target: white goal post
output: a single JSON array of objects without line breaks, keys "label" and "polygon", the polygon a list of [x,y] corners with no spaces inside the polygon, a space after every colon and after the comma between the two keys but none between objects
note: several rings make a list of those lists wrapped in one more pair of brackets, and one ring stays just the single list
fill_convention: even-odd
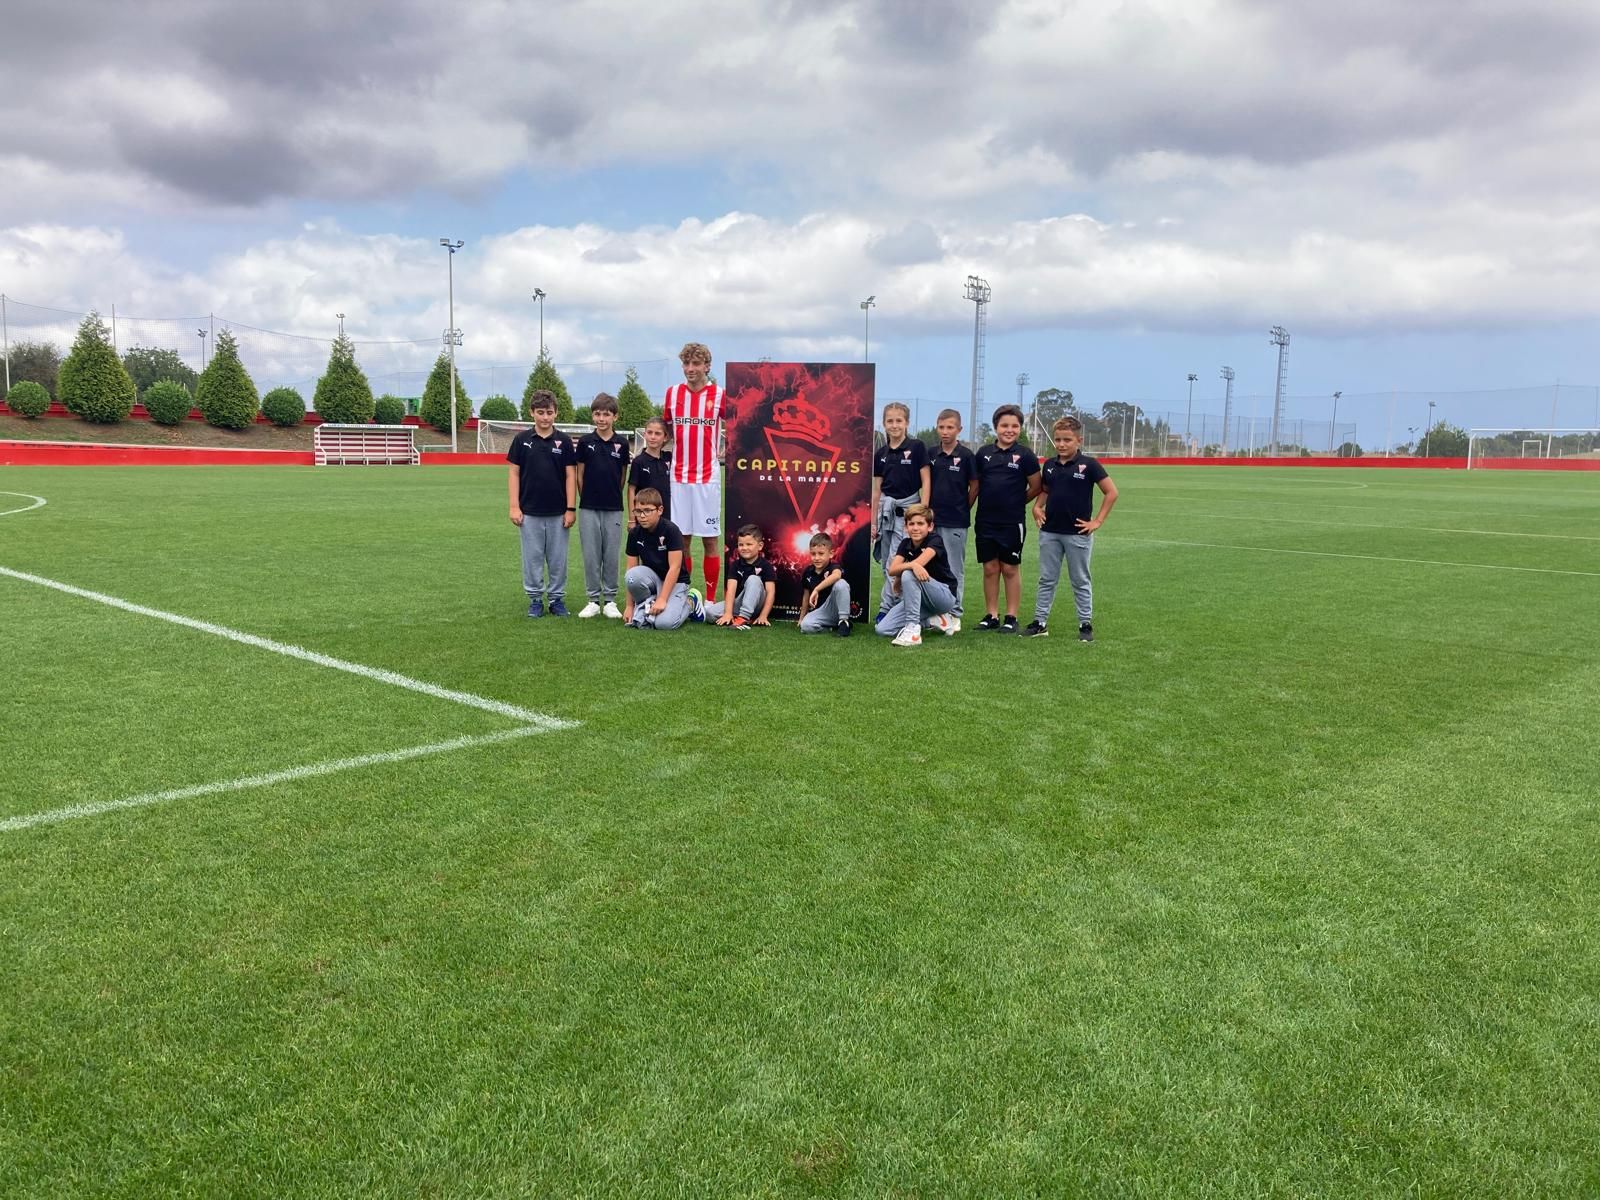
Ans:
[{"label": "white goal post", "polygon": [[[479,418],[477,426],[477,452],[481,454],[492,454],[505,455],[513,438],[520,432],[534,428],[531,421],[486,420]],[[557,423],[555,428],[574,437],[580,437],[594,430],[593,424],[571,423]],[[628,439],[635,453],[642,447],[642,442],[633,430],[615,429],[615,434]]]},{"label": "white goal post", "polygon": [[1580,458],[1600,459],[1600,428],[1545,428],[1523,426],[1513,427],[1473,428],[1468,432],[1467,469],[1488,469],[1505,460]]}]

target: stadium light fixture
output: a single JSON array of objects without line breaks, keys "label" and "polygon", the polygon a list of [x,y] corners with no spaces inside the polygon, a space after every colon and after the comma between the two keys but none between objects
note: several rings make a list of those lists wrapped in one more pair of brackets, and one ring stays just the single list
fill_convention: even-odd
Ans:
[{"label": "stadium light fixture", "polygon": [[1186,412],[1186,425],[1184,439],[1185,451],[1189,451],[1191,439],[1193,387],[1199,376],[1191,371],[1187,375],[1188,387],[1188,406]]},{"label": "stadium light fixture", "polygon": [[1425,434],[1425,442],[1424,457],[1429,457],[1431,448],[1431,433],[1434,422],[1433,417],[1433,411],[1436,406],[1436,401],[1428,400],[1428,407],[1427,426]]},{"label": "stadium light fixture", "polygon": [[197,333],[200,342],[200,346],[202,366],[202,371],[204,371],[207,363],[206,352],[206,340],[209,331],[205,328],[198,328]]},{"label": "stadium light fixture", "polygon": [[864,315],[864,329],[863,362],[869,362],[870,312],[871,308],[875,306],[875,295],[870,295],[859,305]]},{"label": "stadium light fixture", "polygon": [[1332,419],[1330,425],[1329,454],[1333,454],[1335,449],[1337,414],[1338,403],[1343,391],[1336,391],[1332,395],[1333,404],[1332,413]]},{"label": "stadium light fixture", "polygon": [[464,246],[464,241],[441,238],[440,245],[447,249],[448,311],[449,326],[445,337],[449,354],[451,385],[451,451],[454,455],[458,450],[457,387],[455,357],[455,346],[460,342],[460,331],[454,326],[453,311],[453,260],[456,252]]},{"label": "stadium light fixture", "polygon": [[535,288],[531,298],[537,302],[539,307],[539,346],[540,356],[544,356],[545,350],[544,327],[544,301],[547,295],[543,288]]}]

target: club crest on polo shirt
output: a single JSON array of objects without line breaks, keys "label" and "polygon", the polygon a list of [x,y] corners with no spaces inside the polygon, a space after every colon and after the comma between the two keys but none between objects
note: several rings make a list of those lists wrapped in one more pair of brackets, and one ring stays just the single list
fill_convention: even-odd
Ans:
[{"label": "club crest on polo shirt", "polygon": [[903,451],[903,457],[902,461],[908,463],[911,461],[912,451],[908,448]]},{"label": "club crest on polo shirt", "polygon": [[613,444],[611,447],[611,456],[614,458],[619,458],[621,448],[620,444]]},{"label": "club crest on polo shirt", "polygon": [[563,444],[562,439],[558,438],[553,440],[551,448],[553,454],[560,454],[562,449]]},{"label": "club crest on polo shirt", "polygon": [[1007,464],[1010,469],[1018,469],[1020,461],[1020,454],[1013,453],[1010,457],[1010,462]]}]

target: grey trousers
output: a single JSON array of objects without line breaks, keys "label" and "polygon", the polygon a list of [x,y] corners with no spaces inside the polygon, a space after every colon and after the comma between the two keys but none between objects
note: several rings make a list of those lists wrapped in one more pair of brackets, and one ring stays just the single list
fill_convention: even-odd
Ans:
[{"label": "grey trousers", "polygon": [[[734,616],[742,616],[752,621],[760,612],[765,600],[765,581],[753,574],[745,582],[736,598]],[[705,603],[705,611],[708,618],[714,620],[719,619],[724,615],[726,603],[722,601]]]},{"label": "grey trousers", "polygon": [[1042,624],[1047,622],[1059,579],[1062,560],[1065,556],[1069,580],[1074,594],[1077,619],[1080,625],[1092,621],[1092,590],[1090,568],[1093,534],[1063,534],[1040,531],[1039,539],[1039,574],[1034,620]]},{"label": "grey trousers", "polygon": [[952,613],[955,601],[954,592],[946,585],[934,579],[923,581],[917,579],[909,569],[900,575],[900,597],[876,626],[876,633],[891,637],[906,627],[916,628],[926,619],[935,615]]},{"label": "grey trousers", "polygon": [[662,612],[658,614],[649,614],[648,607],[661,590],[662,581],[653,570],[641,564],[629,570],[625,577],[625,586],[634,603],[632,624],[640,628],[654,628],[660,630],[676,629],[684,623],[688,614],[687,584],[680,582],[675,585]]},{"label": "grey trousers", "polygon": [[906,535],[903,513],[905,508],[920,502],[920,493],[908,497],[896,498],[880,494],[878,517],[878,533],[873,556],[885,572],[879,602],[880,610],[887,610],[894,601],[887,569],[896,550]]},{"label": "grey trousers", "polygon": [[623,536],[622,513],[618,511],[581,509],[579,515],[579,531],[587,597],[592,601],[614,601],[618,591],[618,579]]},{"label": "grey trousers", "polygon": [[520,529],[524,590],[531,599],[547,594],[551,601],[564,600],[566,582],[569,535],[561,516],[534,516],[525,514]]},{"label": "grey trousers", "polygon": [[945,546],[950,567],[956,577],[955,605],[950,614],[959,619],[963,614],[963,605],[965,574],[965,554],[969,528],[963,527],[936,527],[935,532],[941,536]]},{"label": "grey trousers", "polygon": [[810,611],[801,619],[799,626],[801,633],[817,633],[831,631],[842,621],[849,619],[850,607],[850,590],[848,584],[842,577],[829,591],[817,608]]}]

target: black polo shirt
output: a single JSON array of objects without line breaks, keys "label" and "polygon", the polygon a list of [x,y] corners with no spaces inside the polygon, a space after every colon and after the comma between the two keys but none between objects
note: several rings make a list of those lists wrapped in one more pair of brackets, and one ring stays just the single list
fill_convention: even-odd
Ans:
[{"label": "black polo shirt", "polygon": [[630,456],[630,449],[626,440],[614,434],[608,439],[601,439],[597,433],[591,432],[577,440],[577,459],[583,470],[580,504],[583,508],[600,511],[620,511],[623,506],[622,486]]},{"label": "black polo shirt", "polygon": [[929,461],[931,481],[930,504],[934,513],[934,523],[937,527],[966,528],[970,523],[969,484],[975,477],[975,455],[969,447],[959,443],[948,453],[936,448]]},{"label": "black polo shirt", "polygon": [[909,562],[931,547],[934,551],[934,557],[924,566],[930,576],[953,590],[956,586],[956,577],[952,571],[942,536],[931,531],[921,546],[916,545],[909,536],[904,538],[895,552],[897,556]]},{"label": "black polo shirt", "polygon": [[747,562],[735,553],[730,562],[727,574],[727,582],[733,585],[736,597],[742,589],[746,580],[753,575],[759,577],[764,584],[776,583],[776,573],[771,563],[761,554],[752,562]]},{"label": "black polo shirt", "polygon": [[633,461],[629,469],[628,482],[634,489],[654,488],[661,494],[663,501],[663,520],[670,518],[672,457],[671,451],[664,451],[658,458],[644,451]]},{"label": "black polo shirt", "polygon": [[[670,566],[668,557],[670,551],[684,551],[684,540],[680,530],[674,523],[662,517],[653,529],[647,531],[640,524],[630,527],[625,544],[625,557],[637,559],[639,563],[651,569],[664,584]],[[681,574],[678,582],[685,582]]]},{"label": "black polo shirt", "polygon": [[[819,585],[826,576],[841,568],[831,562],[820,571],[813,565],[808,565],[801,577],[801,586],[803,594],[808,594]],[[830,584],[825,588],[821,589],[817,601],[819,605],[827,600],[835,584]]]},{"label": "black polo shirt", "polygon": [[1044,532],[1076,535],[1079,531],[1076,519],[1091,520],[1093,513],[1093,496],[1096,484],[1107,477],[1107,472],[1097,460],[1080,452],[1066,463],[1055,457],[1042,466],[1042,482],[1046,497]]},{"label": "black polo shirt", "polygon": [[507,460],[520,467],[519,506],[523,513],[534,516],[564,515],[567,507],[566,468],[577,464],[576,445],[571,436],[554,429],[549,437],[540,437],[535,430],[530,429],[518,433],[513,439],[506,455]]},{"label": "black polo shirt", "polygon": [[886,444],[877,450],[874,461],[874,475],[882,480],[881,487],[884,495],[900,499],[921,493],[921,470],[928,462],[926,445],[918,438],[907,437],[899,446],[891,448]]},{"label": "black polo shirt", "polygon": [[976,471],[979,484],[975,529],[1012,530],[1023,523],[1029,479],[1039,471],[1039,461],[1030,449],[1019,441],[1003,450],[995,443],[987,444],[976,453]]}]

